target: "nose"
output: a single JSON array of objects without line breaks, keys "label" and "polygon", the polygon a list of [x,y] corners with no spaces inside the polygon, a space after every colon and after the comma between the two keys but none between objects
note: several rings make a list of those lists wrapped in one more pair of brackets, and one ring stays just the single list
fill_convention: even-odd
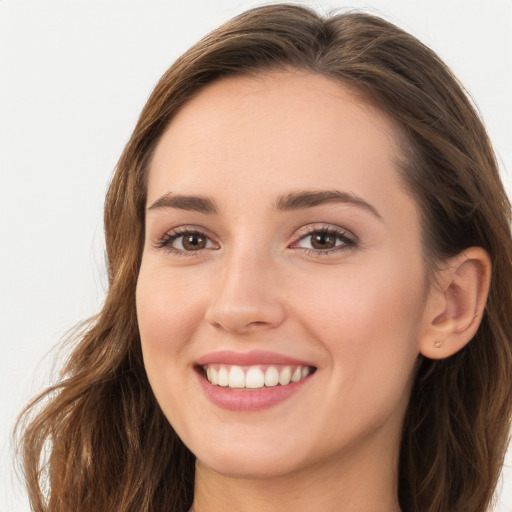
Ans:
[{"label": "nose", "polygon": [[205,319],[214,327],[231,333],[246,334],[257,331],[278,327],[285,320],[285,309],[282,298],[283,290],[279,284],[275,267],[272,263],[271,258],[263,255],[234,253],[222,263],[222,269],[215,278],[212,297],[206,312]]}]

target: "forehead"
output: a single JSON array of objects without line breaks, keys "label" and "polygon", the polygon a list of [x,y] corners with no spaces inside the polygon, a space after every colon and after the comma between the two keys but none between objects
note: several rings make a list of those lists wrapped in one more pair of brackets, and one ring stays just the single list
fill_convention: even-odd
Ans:
[{"label": "forehead", "polygon": [[225,196],[227,200],[234,200],[228,193],[234,188],[252,197],[286,194],[291,189],[334,188],[371,196],[385,191],[381,187],[402,190],[402,184],[396,169],[397,151],[395,141],[397,130],[393,123],[385,114],[365,103],[349,89],[325,77],[302,72],[281,72],[256,77],[238,77],[219,80],[205,88],[179,111],[165,132],[155,150],[149,172],[148,203],[160,194],[172,192],[203,195]]}]

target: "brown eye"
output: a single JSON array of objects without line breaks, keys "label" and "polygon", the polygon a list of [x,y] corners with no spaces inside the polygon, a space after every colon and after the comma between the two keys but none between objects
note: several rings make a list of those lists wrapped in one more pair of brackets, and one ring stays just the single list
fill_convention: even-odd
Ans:
[{"label": "brown eye", "polygon": [[[184,250],[188,251],[192,251],[199,250],[206,248],[207,244],[207,238],[199,233],[193,233],[191,234],[183,235],[181,244]],[[175,240],[177,241],[181,238],[179,237]]]},{"label": "brown eye", "polygon": [[317,254],[327,254],[334,251],[339,251],[350,247],[354,248],[357,244],[357,239],[349,232],[341,228],[333,228],[331,229],[312,229],[309,233],[302,236],[294,245],[296,247],[305,249]]},{"label": "brown eye", "polygon": [[199,231],[194,231],[184,230],[180,232],[170,232],[165,234],[154,246],[160,249],[165,249],[167,252],[178,255],[193,255],[203,250],[216,249],[220,247],[212,241],[210,237]]},{"label": "brown eye", "polygon": [[336,245],[336,241],[337,237],[330,233],[315,233],[311,235],[310,234],[311,246],[315,249],[323,250],[328,249],[333,249]]}]

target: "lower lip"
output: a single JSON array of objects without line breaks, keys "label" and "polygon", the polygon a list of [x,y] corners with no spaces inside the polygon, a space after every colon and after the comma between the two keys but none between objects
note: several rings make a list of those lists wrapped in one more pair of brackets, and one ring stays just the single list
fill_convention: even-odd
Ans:
[{"label": "lower lip", "polygon": [[208,380],[198,373],[199,381],[207,397],[212,403],[221,408],[233,411],[257,411],[269,408],[278,404],[284,401],[302,389],[307,382],[312,378],[312,375],[295,383],[291,383],[285,386],[279,385],[272,387],[264,387],[260,389],[252,390],[232,389],[211,384]]}]

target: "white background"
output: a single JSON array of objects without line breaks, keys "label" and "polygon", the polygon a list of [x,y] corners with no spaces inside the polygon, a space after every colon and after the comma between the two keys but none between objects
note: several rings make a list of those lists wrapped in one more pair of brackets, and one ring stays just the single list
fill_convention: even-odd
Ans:
[{"label": "white background", "polygon": [[[55,352],[49,353],[68,328],[99,310],[106,284],[102,234],[102,202],[110,175],[134,125],[139,112],[156,81],[173,60],[209,30],[258,2],[229,0],[146,1],[112,0],[0,0],[0,362],[0,512],[28,512],[24,490],[12,472],[12,442],[10,437],[15,417],[27,400],[49,382]],[[304,2],[326,12],[331,8],[364,8],[395,22],[427,43],[452,67],[476,101],[495,146],[508,192],[512,191],[512,0],[420,0],[328,1]],[[512,512],[512,468],[504,470],[499,512]],[[507,464],[512,466],[512,449]]]}]

